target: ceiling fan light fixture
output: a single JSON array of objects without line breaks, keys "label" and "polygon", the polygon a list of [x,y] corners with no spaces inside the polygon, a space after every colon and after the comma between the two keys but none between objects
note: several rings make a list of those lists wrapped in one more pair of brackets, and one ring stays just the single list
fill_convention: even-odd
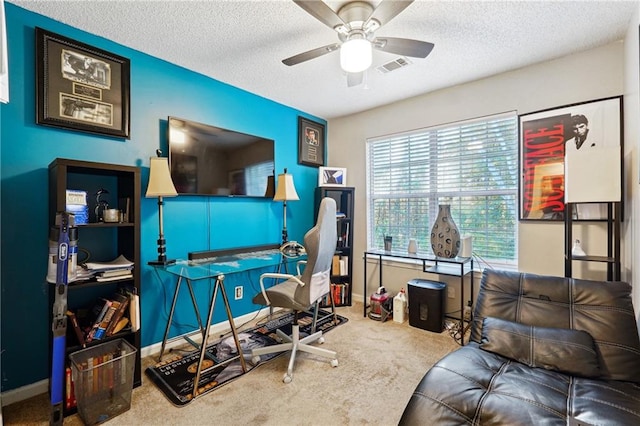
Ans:
[{"label": "ceiling fan light fixture", "polygon": [[352,38],[342,44],[340,50],[340,59],[341,67],[345,72],[352,73],[356,73],[364,71],[370,67],[372,63],[372,45],[370,41],[364,38]]}]

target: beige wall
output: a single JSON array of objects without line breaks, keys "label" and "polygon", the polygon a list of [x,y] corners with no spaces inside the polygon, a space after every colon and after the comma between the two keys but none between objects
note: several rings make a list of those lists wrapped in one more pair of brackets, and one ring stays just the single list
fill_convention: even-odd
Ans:
[{"label": "beige wall", "polygon": [[637,321],[640,329],[640,291],[638,267],[640,254],[638,250],[638,242],[640,238],[640,232],[636,218],[640,209],[640,197],[638,193],[640,178],[640,172],[638,166],[638,150],[640,142],[640,84],[639,41],[640,3],[634,15],[630,21],[629,29],[625,38],[624,57],[624,111],[625,163],[626,177],[625,186],[626,192],[625,199],[628,200],[625,211],[625,219],[629,216],[630,220],[625,220],[622,228],[623,238],[623,279],[633,284],[633,297]]},{"label": "beige wall", "polygon": [[[518,114],[623,94],[625,78],[624,42],[617,42],[603,47],[446,89],[361,113],[332,120],[328,124],[328,165],[348,168],[348,185],[356,187],[354,250],[354,293],[358,300],[362,300],[363,262],[361,253],[366,249],[366,205],[365,142],[367,138],[503,112],[515,110]],[[519,270],[544,274],[564,275],[564,223],[540,223],[520,222],[519,227]],[[387,272],[394,278],[384,282],[388,289],[394,292],[406,284],[406,269],[400,270],[395,275],[389,267]],[[585,246],[602,244],[603,230],[594,229],[586,233]],[[374,278],[365,294],[370,294],[377,285],[377,272],[371,264],[369,277]],[[625,228],[632,227],[630,207],[627,202]],[[638,137],[636,132],[635,137],[627,139],[627,147],[632,146],[635,153]],[[629,270],[633,260],[625,253],[623,270]],[[402,69],[388,78],[402,78]],[[635,186],[638,182],[637,171],[633,171],[635,178],[630,180]],[[414,277],[420,277],[419,271],[412,272]],[[582,270],[578,273],[589,275],[589,271]],[[636,104],[634,120],[638,117]],[[636,44],[636,69],[638,48]],[[457,301],[448,300],[456,306]],[[638,28],[636,23],[636,42]]]}]

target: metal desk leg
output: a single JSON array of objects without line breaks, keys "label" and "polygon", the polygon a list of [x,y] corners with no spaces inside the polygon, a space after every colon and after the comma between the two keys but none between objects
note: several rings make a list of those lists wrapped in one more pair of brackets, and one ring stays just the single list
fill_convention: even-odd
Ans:
[{"label": "metal desk leg", "polygon": [[380,255],[379,258],[379,287],[382,287],[383,285],[383,262],[382,255]]},{"label": "metal desk leg", "polygon": [[461,299],[460,304],[461,302],[460,319],[460,331],[461,335],[460,340],[460,345],[464,347],[465,322],[464,324],[465,301],[465,296],[464,298],[465,291],[464,286],[465,288],[464,281],[464,264],[460,264],[461,269],[460,274],[461,274],[460,278],[461,290]]},{"label": "metal desk leg", "polygon": [[215,282],[214,289],[210,302],[208,314],[204,332],[203,339],[200,349],[200,354],[194,380],[193,397],[195,398],[198,394],[198,389],[202,366],[203,360],[204,360],[207,347],[211,320],[212,320],[214,308],[220,281],[220,277],[218,277]]},{"label": "metal desk leg", "polygon": [[[196,316],[201,332],[202,333],[204,333],[204,330],[201,319],[195,296],[191,283],[191,281],[187,279],[187,284],[190,294],[194,308]],[[203,335],[203,340],[204,338],[204,334]]]},{"label": "metal desk leg", "polygon": [[365,252],[364,259],[364,277],[363,281],[364,285],[363,292],[363,316],[366,317],[367,313],[367,299],[366,301],[367,295],[367,255]]},{"label": "metal desk leg", "polygon": [[215,303],[219,289],[221,291],[228,319],[231,326],[232,332],[237,349],[243,371],[243,373],[247,371],[245,362],[237,331],[234,323],[224,285],[224,275],[221,275],[216,278],[213,294],[211,299],[205,328],[203,341],[201,345],[200,352],[196,374],[194,380],[194,386],[193,393],[194,399],[198,394],[198,388],[202,367],[202,363],[206,355],[210,326],[213,316]]},{"label": "metal desk leg", "polygon": [[229,321],[236,346],[240,360],[242,370],[245,374],[247,372],[246,363],[243,354],[238,334],[230,308],[230,306],[226,292],[223,282],[224,276],[221,276],[220,281],[220,288],[222,295],[227,315]]},{"label": "metal desk leg", "polygon": [[162,358],[165,348],[172,320],[175,309],[180,286],[182,281],[182,277],[180,276],[177,281],[172,303],[167,323],[165,330],[164,337],[162,342],[161,349],[159,356],[158,361],[162,361]]}]

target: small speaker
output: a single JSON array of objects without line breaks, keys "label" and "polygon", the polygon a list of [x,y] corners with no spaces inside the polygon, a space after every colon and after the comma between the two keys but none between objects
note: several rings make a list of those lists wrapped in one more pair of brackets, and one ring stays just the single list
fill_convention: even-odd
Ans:
[{"label": "small speaker", "polygon": [[409,323],[411,326],[434,332],[441,333],[444,329],[444,324],[445,314],[444,310],[445,302],[446,284],[442,282],[438,282],[420,279],[413,279],[408,282]]},{"label": "small speaker", "polygon": [[461,246],[459,254],[458,253],[459,257],[463,257],[467,258],[472,256],[472,236],[462,236],[461,239]]}]

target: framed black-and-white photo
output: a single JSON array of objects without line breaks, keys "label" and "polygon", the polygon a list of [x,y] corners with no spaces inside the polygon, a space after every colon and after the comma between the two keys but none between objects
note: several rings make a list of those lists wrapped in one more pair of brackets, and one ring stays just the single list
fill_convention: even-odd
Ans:
[{"label": "framed black-and-white photo", "polygon": [[318,186],[337,186],[342,187],[346,186],[347,170],[346,168],[332,167],[319,167],[318,182]]},{"label": "framed black-and-white photo", "polygon": [[601,215],[602,206],[581,206],[577,203],[588,203],[614,201],[621,201],[623,140],[622,111],[622,96],[575,104],[526,114],[519,115],[520,147],[520,220],[563,221],[565,212],[565,202],[576,203],[578,214],[583,213],[575,219],[602,219],[606,217]]},{"label": "framed black-and-white photo", "polygon": [[130,130],[130,61],[122,57],[51,32],[36,27],[37,101],[37,120],[38,124],[128,139]]},{"label": "framed black-and-white photo", "polygon": [[298,163],[318,167],[324,165],[325,149],[325,125],[312,121],[302,117],[298,117],[298,136],[299,150]]}]

